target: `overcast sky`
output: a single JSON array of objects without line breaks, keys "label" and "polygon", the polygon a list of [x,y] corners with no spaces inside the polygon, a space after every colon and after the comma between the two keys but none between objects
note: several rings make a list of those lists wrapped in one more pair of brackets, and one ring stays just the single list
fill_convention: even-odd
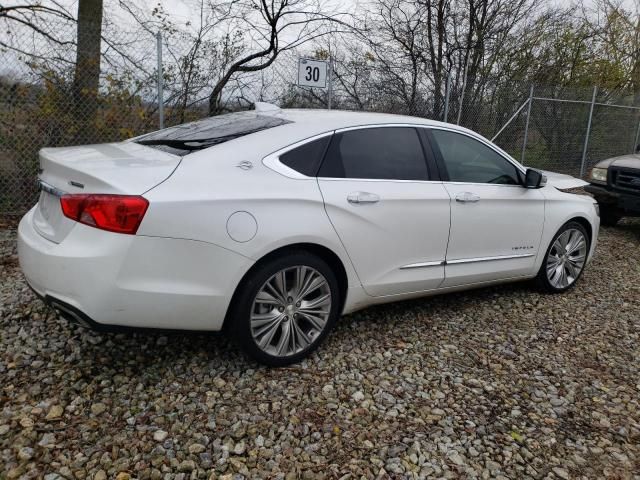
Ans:
[{"label": "overcast sky", "polygon": [[[164,10],[176,19],[180,18],[186,21],[193,18],[193,14],[190,12],[189,1],[181,0],[134,0],[137,5],[146,5],[149,12],[157,5],[161,4]],[[555,5],[567,7],[581,3],[575,0],[546,0],[551,5]],[[640,9],[640,0],[622,0],[625,7],[629,9]],[[68,5],[70,10],[74,12],[77,10],[77,0],[63,0],[62,3]],[[337,0],[337,4],[356,6],[355,5],[364,0]],[[595,0],[586,0],[587,5]]]}]

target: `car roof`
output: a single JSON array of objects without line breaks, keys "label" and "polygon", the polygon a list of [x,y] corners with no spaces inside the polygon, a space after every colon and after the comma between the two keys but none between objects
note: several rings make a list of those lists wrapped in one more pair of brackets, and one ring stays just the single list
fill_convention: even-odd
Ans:
[{"label": "car roof", "polygon": [[405,115],[356,111],[309,109],[280,109],[276,111],[263,112],[268,115],[279,116],[291,121],[302,129],[308,130],[307,134],[311,135],[344,128],[368,125],[401,124],[409,124],[429,126],[437,126],[478,135],[478,134],[467,129],[456,125],[423,118]]},{"label": "car roof", "polygon": [[[247,161],[254,161],[256,154],[263,158],[283,149],[315,137],[342,129],[363,126],[390,125],[396,124],[443,128],[463,133],[489,143],[504,156],[511,159],[515,164],[520,165],[507,153],[477,133],[458,125],[417,117],[393,114],[338,110],[304,109],[282,109],[274,105],[261,103],[253,112],[259,116],[275,117],[285,120],[283,124],[256,132],[189,154],[192,163],[201,157],[206,163],[212,148],[223,158],[229,158],[236,162],[246,158]],[[238,147],[244,144],[248,147]]]}]

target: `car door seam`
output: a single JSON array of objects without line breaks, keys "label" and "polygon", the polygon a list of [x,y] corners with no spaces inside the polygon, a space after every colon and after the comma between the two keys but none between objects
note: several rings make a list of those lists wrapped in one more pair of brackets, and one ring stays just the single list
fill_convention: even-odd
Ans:
[{"label": "car door seam", "polygon": [[445,251],[444,268],[443,277],[442,281],[437,288],[443,287],[441,286],[446,282],[447,278],[447,269],[446,269],[448,253],[451,238],[452,222],[452,198],[451,194],[447,188],[445,182],[442,182],[442,187],[447,194],[449,198],[449,230],[447,239],[447,243]]},{"label": "car door seam", "polygon": [[329,214],[327,210],[327,206],[325,198],[320,185],[318,177],[316,177],[315,180],[322,199],[323,209],[328,220],[333,229],[337,236],[338,240],[342,246],[345,253],[359,282],[361,287],[366,295],[370,296],[364,287],[363,283],[355,267],[355,265],[348,251]]}]

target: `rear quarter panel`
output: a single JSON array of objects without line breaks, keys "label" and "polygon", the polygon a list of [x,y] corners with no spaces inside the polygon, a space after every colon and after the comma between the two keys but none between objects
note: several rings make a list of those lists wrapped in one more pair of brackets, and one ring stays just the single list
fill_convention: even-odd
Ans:
[{"label": "rear quarter panel", "polygon": [[[291,179],[271,170],[262,164],[263,157],[287,144],[268,137],[269,130],[186,156],[177,170],[168,180],[145,194],[150,206],[138,231],[139,235],[189,239],[215,244],[256,261],[278,248],[297,243],[314,243],[328,248],[340,258],[346,270],[349,286],[360,285],[350,261],[325,212],[323,200],[315,179]],[[236,241],[229,235],[227,226],[230,218],[235,212],[248,212],[255,220],[257,228],[253,238]],[[245,169],[237,166],[242,162],[251,162],[253,168]]]}]

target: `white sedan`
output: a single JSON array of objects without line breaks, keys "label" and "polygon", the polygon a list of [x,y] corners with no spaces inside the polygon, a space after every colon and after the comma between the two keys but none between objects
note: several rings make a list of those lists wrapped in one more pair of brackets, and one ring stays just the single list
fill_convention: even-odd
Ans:
[{"label": "white sedan", "polygon": [[258,103],[255,111],[226,114],[161,130],[120,143],[42,149],[39,203],[23,217],[19,227],[19,259],[29,286],[68,319],[92,328],[125,327],[229,331],[249,354],[264,364],[285,365],[303,359],[319,345],[339,316],[375,304],[535,277],[548,292],[563,292],[574,285],[594,252],[599,226],[598,208],[591,198],[561,191],[552,184],[573,185],[571,176],[546,177],[540,172],[525,168],[498,147],[476,133],[454,125],[405,116],[335,111],[285,110]]}]

